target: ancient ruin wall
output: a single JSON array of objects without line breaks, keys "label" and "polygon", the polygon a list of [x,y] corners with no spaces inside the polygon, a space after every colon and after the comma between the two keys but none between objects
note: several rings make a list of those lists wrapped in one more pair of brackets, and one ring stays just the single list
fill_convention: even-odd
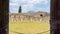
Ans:
[{"label": "ancient ruin wall", "polygon": [[41,22],[41,21],[45,22],[49,22],[50,16],[45,13],[37,13],[26,15],[22,13],[10,13],[9,16],[9,21],[12,22],[23,22],[27,21],[36,22]]}]

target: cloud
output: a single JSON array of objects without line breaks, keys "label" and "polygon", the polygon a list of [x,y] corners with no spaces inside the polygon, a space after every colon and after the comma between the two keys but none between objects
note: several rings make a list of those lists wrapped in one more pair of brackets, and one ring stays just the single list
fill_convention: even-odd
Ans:
[{"label": "cloud", "polygon": [[46,0],[10,0],[10,4],[12,5],[19,4],[23,4],[21,3],[25,4],[23,3],[30,4],[37,4],[38,3],[43,4],[47,4],[49,2]]},{"label": "cloud", "polygon": [[[43,4],[47,4],[47,0],[22,0],[23,3],[27,3],[21,7],[23,7],[22,13],[23,12],[27,12],[32,9],[34,10],[35,8],[34,9],[34,4],[38,4],[36,3]],[[37,7],[36,6],[36,8],[37,8]]]},{"label": "cloud", "polygon": [[[34,5],[40,3],[38,4],[42,4],[46,5],[48,2],[48,0],[10,0],[10,7],[13,6],[11,9],[10,10],[13,8],[14,8],[14,6],[19,6],[15,9],[13,9],[14,11],[17,10],[18,12],[18,8],[21,4],[22,6],[22,12],[26,12],[25,13],[32,9],[33,11],[34,9]],[[37,8],[36,6],[35,8]]]},{"label": "cloud", "polygon": [[16,3],[9,3],[10,6],[14,6],[18,4]]},{"label": "cloud", "polygon": [[43,4],[47,4],[47,0],[22,0],[21,3],[24,2],[22,3],[34,4],[38,3]]},{"label": "cloud", "polygon": [[33,8],[33,5],[29,4],[27,5],[23,5],[22,8],[22,14],[24,12],[25,13],[29,11],[29,10]]},{"label": "cloud", "polygon": [[21,0],[19,0],[8,0],[11,2],[17,2]]}]

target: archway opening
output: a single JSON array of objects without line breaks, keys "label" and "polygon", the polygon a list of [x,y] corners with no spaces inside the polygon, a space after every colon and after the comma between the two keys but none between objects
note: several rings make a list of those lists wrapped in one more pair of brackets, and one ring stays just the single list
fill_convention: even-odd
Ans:
[{"label": "archway opening", "polygon": [[[15,33],[18,32],[18,33],[22,33],[23,32],[23,33],[26,33],[27,32],[27,34],[29,33],[29,34],[32,33],[32,34],[39,34],[39,33],[42,33],[43,34],[42,32],[49,33],[50,34],[50,24],[48,23],[50,19],[49,18],[50,18],[50,15],[47,15],[51,13],[49,11],[50,11],[50,0],[32,0],[32,1],[31,0],[15,0],[13,1],[13,0],[10,0],[9,6],[10,5],[10,9],[9,10],[10,12],[9,12],[10,14],[9,14],[11,16],[11,15],[18,15],[18,16],[15,16],[15,18],[17,21],[14,22],[14,21],[11,21],[11,19],[9,20],[9,33],[12,34],[12,32],[13,32],[13,34]],[[11,32],[11,30],[13,31]],[[19,8],[19,7],[21,7]],[[19,30],[21,30],[19,31]],[[45,16],[46,15],[46,16]],[[20,17],[19,16],[20,16]],[[42,18],[43,17],[43,18]],[[14,19],[13,19],[14,20]],[[32,31],[33,30],[33,31]],[[46,32],[47,31],[47,32]]]}]

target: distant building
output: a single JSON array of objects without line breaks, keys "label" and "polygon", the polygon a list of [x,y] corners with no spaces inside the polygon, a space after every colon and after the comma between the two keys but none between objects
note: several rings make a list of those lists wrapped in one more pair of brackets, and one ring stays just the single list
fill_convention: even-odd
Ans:
[{"label": "distant building", "polygon": [[50,18],[50,15],[48,13],[44,12],[37,12],[35,13],[9,13],[9,21],[12,22],[23,22],[27,21],[36,22],[41,22],[41,21],[45,22],[49,22]]}]

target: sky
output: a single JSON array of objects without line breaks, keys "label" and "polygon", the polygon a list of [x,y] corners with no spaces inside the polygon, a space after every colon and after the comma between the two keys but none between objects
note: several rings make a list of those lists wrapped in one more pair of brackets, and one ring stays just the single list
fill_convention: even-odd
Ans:
[{"label": "sky", "polygon": [[46,12],[50,12],[50,0],[8,0],[10,1],[9,6],[9,11],[12,13],[18,13],[19,7],[20,5],[22,8],[22,13],[26,13],[31,11],[34,12],[42,11]]}]

